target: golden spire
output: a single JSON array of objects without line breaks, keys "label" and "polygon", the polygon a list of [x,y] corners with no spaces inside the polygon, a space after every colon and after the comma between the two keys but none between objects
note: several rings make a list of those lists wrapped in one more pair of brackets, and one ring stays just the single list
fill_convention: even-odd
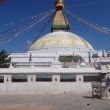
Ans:
[{"label": "golden spire", "polygon": [[56,10],[62,10],[64,7],[64,1],[62,0],[57,0],[56,3]]},{"label": "golden spire", "polygon": [[53,32],[62,30],[65,31],[69,31],[70,29],[70,27],[68,21],[63,12],[64,6],[64,1],[62,0],[56,0],[55,7],[56,5],[56,11],[53,23],[51,30]]}]

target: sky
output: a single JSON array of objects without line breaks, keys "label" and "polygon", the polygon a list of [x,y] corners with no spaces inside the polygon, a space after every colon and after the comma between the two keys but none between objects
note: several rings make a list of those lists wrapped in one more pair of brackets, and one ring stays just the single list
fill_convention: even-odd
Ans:
[{"label": "sky", "polygon": [[[28,18],[33,16],[38,15],[42,13],[55,8],[54,6],[55,0],[7,0],[7,2],[1,3],[0,6],[0,25],[7,24],[11,22],[13,22],[13,23],[24,18]],[[100,25],[106,27],[110,29],[110,0],[64,0],[66,9],[67,9],[72,13],[86,20],[91,23]],[[87,26],[83,24],[79,21],[66,14],[67,17],[69,21],[69,23],[71,27],[71,31],[76,34],[82,37],[86,40],[97,50],[110,50],[110,35],[107,35],[103,33],[97,32],[96,30],[92,29]],[[33,28],[26,32],[20,35],[11,41],[4,45],[0,47],[0,49],[4,49],[8,51],[9,52],[25,52],[27,51],[29,46],[28,44],[29,40],[31,42],[33,42],[39,38],[50,32],[51,24],[51,22],[45,30],[41,35],[39,35],[39,31],[43,23],[39,23],[35,28]],[[0,32],[2,29],[1,28],[0,26]]]}]

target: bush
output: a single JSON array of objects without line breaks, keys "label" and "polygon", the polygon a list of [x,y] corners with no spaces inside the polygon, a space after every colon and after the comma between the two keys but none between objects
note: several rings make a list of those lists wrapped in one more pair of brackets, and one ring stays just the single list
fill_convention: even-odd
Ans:
[{"label": "bush", "polygon": [[81,62],[82,61],[82,57],[78,55],[74,56],[71,55],[67,56],[59,56],[59,61],[62,62],[75,62],[76,63],[80,61]]},{"label": "bush", "polygon": [[0,51],[0,68],[8,68],[10,64],[11,61],[9,57],[8,59],[9,54],[4,50]]}]

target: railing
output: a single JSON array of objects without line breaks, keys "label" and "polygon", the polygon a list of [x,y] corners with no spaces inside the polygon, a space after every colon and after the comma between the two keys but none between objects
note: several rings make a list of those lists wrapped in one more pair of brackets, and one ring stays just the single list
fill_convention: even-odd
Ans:
[{"label": "railing", "polygon": [[26,53],[13,53],[10,55],[29,55]]},{"label": "railing", "polygon": [[101,61],[109,61],[110,63],[110,57],[106,57],[104,58],[100,58]]},{"label": "railing", "polygon": [[74,64],[70,63],[71,64],[67,63],[65,64],[64,63],[60,64],[55,64],[61,66],[62,67],[75,68],[80,68],[78,67],[83,68],[94,68],[94,64],[92,63],[83,63],[85,64],[77,63],[72,63]]},{"label": "railing", "polygon": [[96,66],[95,68],[94,63],[61,63],[63,64],[59,63],[45,62],[24,62],[16,63],[18,62],[14,63],[13,62],[12,66],[32,66],[30,65],[37,66],[58,66],[64,68],[94,68],[98,70],[100,70],[100,66],[99,64],[97,68]]}]

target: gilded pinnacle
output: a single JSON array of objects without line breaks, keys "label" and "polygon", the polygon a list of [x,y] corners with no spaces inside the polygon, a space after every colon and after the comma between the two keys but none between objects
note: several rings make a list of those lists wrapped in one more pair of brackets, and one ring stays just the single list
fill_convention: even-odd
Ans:
[{"label": "gilded pinnacle", "polygon": [[56,3],[56,9],[58,10],[62,10],[64,7],[64,1],[62,0],[57,0]]}]

